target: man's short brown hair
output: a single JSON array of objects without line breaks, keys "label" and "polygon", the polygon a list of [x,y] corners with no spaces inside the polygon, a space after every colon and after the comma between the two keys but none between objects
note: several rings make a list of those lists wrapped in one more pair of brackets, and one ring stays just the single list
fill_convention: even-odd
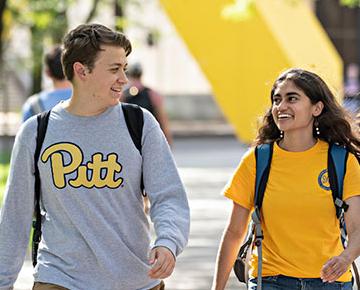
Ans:
[{"label": "man's short brown hair", "polygon": [[73,65],[75,62],[79,62],[86,66],[90,71],[93,69],[98,53],[103,50],[100,45],[107,45],[118,46],[124,49],[127,57],[130,54],[132,49],[131,44],[127,37],[122,33],[114,31],[103,25],[99,24],[82,24],[72,30],[66,35],[65,35],[63,43],[64,47],[62,55],[62,64],[64,73],[68,80],[72,80],[74,76]]}]

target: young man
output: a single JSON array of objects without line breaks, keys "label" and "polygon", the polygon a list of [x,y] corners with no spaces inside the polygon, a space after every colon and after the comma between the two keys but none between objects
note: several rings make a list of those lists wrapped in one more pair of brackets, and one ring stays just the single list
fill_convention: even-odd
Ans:
[{"label": "young man", "polygon": [[[79,26],[65,36],[62,59],[65,75],[73,83],[73,94],[70,100],[55,106],[51,112],[46,135],[38,163],[41,182],[42,235],[38,253],[38,260],[35,270],[35,289],[107,290],[164,289],[162,279],[168,277],[174,269],[176,256],[182,251],[188,240],[189,226],[189,208],[185,192],[165,138],[158,124],[149,112],[143,111],[144,118],[141,155],[136,148],[130,136],[119,100],[123,86],[128,82],[125,73],[128,55],[131,51],[131,44],[124,35],[97,24]],[[0,289],[11,289],[23,262],[29,236],[34,202],[34,157],[37,122],[35,117],[24,124],[17,136],[13,151],[11,167],[0,220]],[[148,219],[144,212],[141,191],[141,178],[151,203],[150,216],[155,228],[156,239],[151,249]]]},{"label": "young man", "polygon": [[23,122],[33,116],[46,110],[49,110],[59,103],[61,101],[66,100],[70,98],[72,93],[72,87],[70,82],[66,79],[62,69],[61,58],[61,54],[62,50],[60,46],[56,46],[47,53],[44,58],[45,70],[46,75],[51,79],[53,85],[53,89],[49,90],[43,91],[28,98],[28,99],[24,104],[22,110]]}]

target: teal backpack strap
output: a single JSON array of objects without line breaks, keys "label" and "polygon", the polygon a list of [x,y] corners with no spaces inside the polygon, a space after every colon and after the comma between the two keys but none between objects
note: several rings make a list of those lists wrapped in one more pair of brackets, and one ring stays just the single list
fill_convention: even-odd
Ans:
[{"label": "teal backpack strap", "polygon": [[343,184],[344,178],[346,171],[346,166],[348,155],[348,150],[343,146],[335,144],[330,144],[328,152],[328,174],[330,186],[332,193],[333,199],[336,209],[336,214],[338,219],[340,218],[343,211],[346,212],[349,206],[343,201]]},{"label": "teal backpack strap", "polygon": [[255,195],[254,202],[256,208],[257,206],[259,210],[261,209],[265,190],[269,175],[272,157],[273,149],[273,143],[268,144],[262,144],[257,146],[255,150],[256,166],[256,174],[255,191]]},{"label": "teal backpack strap", "polygon": [[[347,245],[347,234],[345,221],[343,213],[347,211],[349,206],[343,201],[343,183],[346,171],[347,158],[349,153],[346,147],[335,144],[330,144],[328,152],[328,171],[329,181],[336,210],[336,215],[339,220],[340,226],[341,238],[344,249]],[[354,276],[352,281],[354,284],[354,278],[358,287],[360,284],[360,279],[358,270],[356,265],[354,261],[352,264],[353,272]]]},{"label": "teal backpack strap", "polygon": [[258,262],[257,285],[257,289],[262,289],[262,241],[264,237],[261,226],[261,214],[260,212],[269,175],[270,171],[273,149],[273,143],[268,144],[262,144],[257,146],[255,150],[256,166],[255,194],[254,199],[254,211],[251,216],[253,224],[254,244],[257,248],[258,254]]},{"label": "teal backpack strap", "polygon": [[261,218],[260,211],[270,170],[270,165],[272,157],[273,148],[273,144],[262,144],[255,147],[256,171],[254,205],[255,209],[251,217],[251,221],[245,243],[241,247],[234,265],[234,271],[236,276],[240,282],[247,283],[248,281],[248,261],[254,244],[257,248],[258,252],[258,262],[257,289],[262,290],[262,243],[263,235],[261,227]]}]

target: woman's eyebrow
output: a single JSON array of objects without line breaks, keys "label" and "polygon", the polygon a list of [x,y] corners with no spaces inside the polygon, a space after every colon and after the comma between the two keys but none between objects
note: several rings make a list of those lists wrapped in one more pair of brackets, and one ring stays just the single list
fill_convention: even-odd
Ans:
[{"label": "woman's eyebrow", "polygon": [[300,94],[296,92],[290,92],[286,93],[286,96],[291,95],[295,95],[300,96]]}]

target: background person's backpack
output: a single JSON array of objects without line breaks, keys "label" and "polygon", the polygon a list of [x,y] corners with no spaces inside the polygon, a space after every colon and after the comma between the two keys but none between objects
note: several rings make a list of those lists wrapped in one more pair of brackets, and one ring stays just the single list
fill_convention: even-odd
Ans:
[{"label": "background person's backpack", "polygon": [[156,119],[158,122],[158,114],[155,106],[152,101],[150,93],[150,89],[146,87],[141,88],[140,90],[136,87],[134,86],[130,86],[132,87],[126,89],[123,93],[123,101],[126,103],[135,104],[139,106],[148,110]]},{"label": "background person's backpack", "polygon": [[[37,253],[42,234],[41,229],[40,193],[41,183],[39,172],[38,163],[41,150],[46,133],[48,123],[51,111],[49,110],[37,115],[37,129],[36,148],[34,156],[35,176],[35,190],[34,212],[33,227],[32,250],[32,258],[33,266],[35,267],[37,263]],[[135,146],[141,154],[142,152],[142,147],[141,143],[143,126],[144,122],[143,111],[139,106],[131,104],[121,103],[121,106],[123,111],[126,124],[132,140]],[[143,190],[144,188],[142,174],[141,175],[141,184],[142,194],[145,194]]]},{"label": "background person's backpack", "polygon": [[29,97],[28,100],[32,114],[35,115],[36,115],[44,111],[44,107],[42,102],[40,98],[40,93],[36,94],[35,94]]},{"label": "background person's backpack", "polygon": [[[257,288],[258,290],[262,289],[262,242],[263,236],[261,228],[260,210],[261,210],[264,194],[270,171],[273,149],[273,143],[259,145],[255,148],[256,170],[255,192],[254,201],[254,210],[245,243],[241,247],[233,268],[236,276],[241,283],[248,283],[249,258],[255,245],[258,251],[258,265]],[[336,215],[340,222],[340,227],[341,239],[344,247],[346,247],[346,230],[344,217],[344,213],[348,209],[348,205],[343,200],[343,180],[345,175],[348,152],[346,148],[335,144],[330,144],[328,152],[328,176],[333,199],[336,210]],[[356,283],[359,287],[360,283],[358,270],[354,261],[352,265]]]}]

